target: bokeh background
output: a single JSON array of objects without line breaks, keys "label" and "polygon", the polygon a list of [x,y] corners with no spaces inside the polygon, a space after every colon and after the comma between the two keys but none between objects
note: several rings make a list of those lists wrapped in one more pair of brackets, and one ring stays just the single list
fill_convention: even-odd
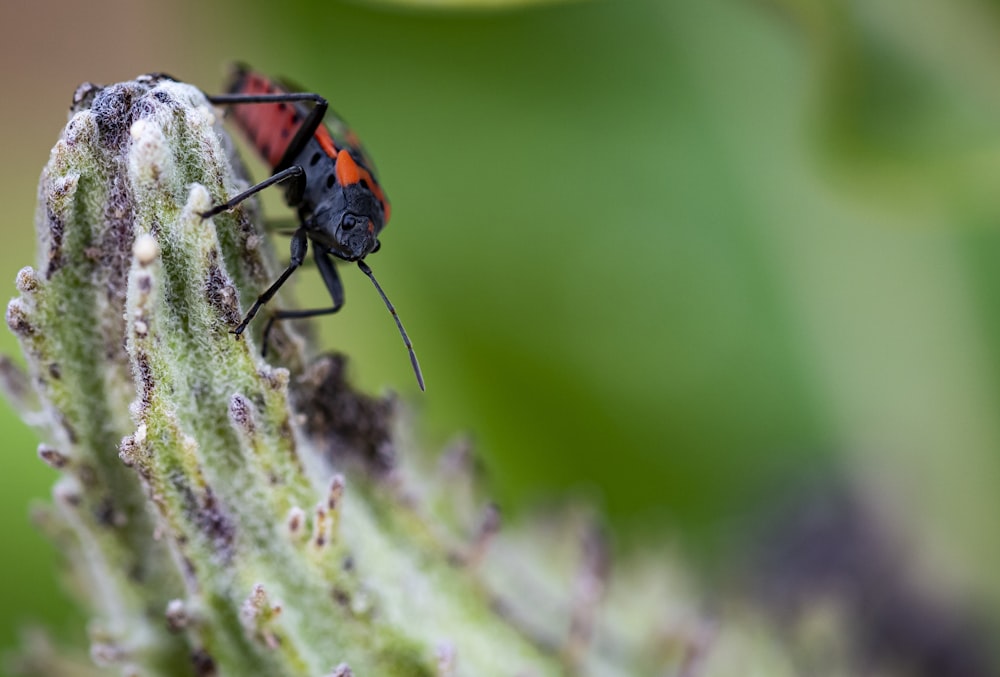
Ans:
[{"label": "bokeh background", "polygon": [[[550,4],[512,10],[423,11],[412,7],[335,2],[52,0],[24,3],[0,3],[0,202],[3,206],[0,281],[34,262],[33,210],[36,179],[63,124],[73,91],[81,81],[108,83],[160,70],[215,92],[230,60],[241,59],[268,73],[287,75],[326,95],[366,142],[393,203],[393,219],[372,264],[414,338],[429,386],[420,396],[390,318],[362,275],[345,273],[348,303],[341,315],[318,323],[324,345],[350,353],[355,380],[371,390],[394,388],[411,404],[416,437],[431,451],[467,435],[484,458],[491,490],[512,521],[545,502],[581,495],[605,511],[618,548],[626,552],[652,540],[674,543],[696,570],[717,571],[753,538],[753,523],[802,487],[844,482],[874,498],[925,579],[993,615],[1000,606],[1000,213],[1000,3],[993,0],[639,0]],[[56,555],[28,523],[28,505],[47,496],[56,474],[36,459],[34,434],[0,404],[4,462],[0,474],[0,647],[10,647],[29,620],[66,628],[77,621],[54,579]],[[299,274],[295,293],[303,305],[324,302],[318,276]],[[0,351],[17,353],[14,338],[0,332]],[[265,204],[271,215],[287,214],[276,195]]]}]

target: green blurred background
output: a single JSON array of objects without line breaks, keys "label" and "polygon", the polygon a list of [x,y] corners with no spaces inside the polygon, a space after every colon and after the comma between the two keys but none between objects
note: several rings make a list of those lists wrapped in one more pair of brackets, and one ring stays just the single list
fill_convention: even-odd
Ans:
[{"label": "green blurred background", "polygon": [[[365,140],[393,203],[393,219],[372,264],[414,338],[429,390],[419,396],[392,321],[362,275],[346,274],[348,305],[338,317],[319,322],[324,344],[350,353],[355,379],[369,389],[394,388],[412,404],[417,437],[431,451],[466,433],[486,459],[491,489],[511,519],[557,497],[583,495],[601,505],[626,551],[648,538],[676,542],[697,562],[712,568],[757,514],[806,479],[844,474],[876,498],[931,581],[1000,609],[1000,491],[1000,190],[1000,4],[994,0],[737,0],[585,2],[503,12],[429,12],[334,2],[43,2],[0,4],[3,246],[0,273],[12,297],[15,272],[35,260],[32,222],[36,179],[63,124],[75,85],[86,80],[107,83],[161,70],[214,92],[234,58],[294,79],[327,96]],[[28,503],[46,497],[56,474],[36,459],[34,434],[5,407],[0,412],[5,452],[0,497],[4,544],[0,576],[0,646],[11,646],[26,620],[67,626],[68,605],[53,582],[55,553],[27,523]],[[323,303],[318,276],[306,271],[296,285],[300,304]],[[265,203],[272,216],[288,214],[275,195]],[[15,341],[3,332],[0,350],[16,353]]]}]

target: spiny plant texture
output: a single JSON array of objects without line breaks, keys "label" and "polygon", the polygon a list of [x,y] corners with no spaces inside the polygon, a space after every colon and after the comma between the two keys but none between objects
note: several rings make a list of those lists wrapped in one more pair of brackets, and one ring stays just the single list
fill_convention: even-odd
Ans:
[{"label": "spiny plant texture", "polygon": [[393,401],[357,395],[344,381],[342,357],[309,355],[304,341],[286,326],[273,333],[275,366],[260,359],[259,335],[231,336],[246,303],[275,278],[270,248],[256,228],[252,203],[206,221],[198,214],[247,186],[221,123],[199,89],[154,74],[104,88],[86,84],[77,91],[68,123],[41,177],[37,217],[38,267],[22,269],[6,317],[27,358],[27,374],[5,361],[1,370],[7,393],[44,439],[37,454],[59,472],[51,506],[36,515],[64,555],[71,587],[91,618],[89,652],[53,649],[40,638],[26,647],[13,667],[22,673],[55,677],[77,675],[466,676],[792,674],[765,627],[738,610],[724,610],[709,621],[698,610],[689,587],[667,557],[651,555],[610,573],[606,546],[585,511],[545,515],[517,529],[498,531],[498,513],[476,490],[467,451],[458,447],[434,463],[402,447],[392,423]]}]

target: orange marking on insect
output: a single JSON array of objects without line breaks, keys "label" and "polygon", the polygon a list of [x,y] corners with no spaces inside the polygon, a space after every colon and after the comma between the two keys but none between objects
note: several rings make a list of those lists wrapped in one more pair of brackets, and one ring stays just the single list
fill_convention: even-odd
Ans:
[{"label": "orange marking on insect", "polygon": [[338,153],[333,140],[328,130],[321,125],[317,129],[315,133],[315,137],[323,150],[330,158],[338,158]]},{"label": "orange marking on insect", "polygon": [[345,149],[340,151],[336,157],[336,165],[335,169],[338,182],[343,186],[345,186],[357,183],[362,179],[362,170],[357,164],[349,152]]},{"label": "orange marking on insect", "polygon": [[357,163],[345,148],[337,154],[335,171],[339,184],[345,186],[363,182],[383,206],[385,222],[388,222],[389,214],[389,208],[388,203],[380,186],[368,170]]}]

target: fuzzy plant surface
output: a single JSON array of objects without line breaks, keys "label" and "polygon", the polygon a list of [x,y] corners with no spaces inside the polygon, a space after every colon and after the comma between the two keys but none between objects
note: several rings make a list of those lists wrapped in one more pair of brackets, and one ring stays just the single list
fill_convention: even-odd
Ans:
[{"label": "fuzzy plant surface", "polygon": [[105,87],[85,84],[75,93],[70,118],[41,176],[37,216],[38,262],[20,271],[6,320],[24,349],[26,371],[5,359],[0,370],[6,392],[42,439],[37,455],[59,472],[50,503],[34,515],[64,555],[68,584],[90,618],[88,647],[56,647],[40,636],[23,649],[11,667],[21,674],[61,677],[100,675],[450,676],[657,675],[792,675],[790,664],[765,623],[738,607],[702,613],[695,590],[670,555],[654,552],[613,568],[595,519],[585,509],[554,510],[515,528],[499,529],[499,512],[481,494],[467,447],[460,445],[434,458],[411,449],[391,398],[360,395],[346,383],[342,356],[316,355],[292,327],[275,329],[270,363],[260,357],[259,334],[231,335],[248,303],[276,277],[276,267],[253,202],[207,220],[198,214],[249,185],[220,119],[199,89],[156,74]]}]

